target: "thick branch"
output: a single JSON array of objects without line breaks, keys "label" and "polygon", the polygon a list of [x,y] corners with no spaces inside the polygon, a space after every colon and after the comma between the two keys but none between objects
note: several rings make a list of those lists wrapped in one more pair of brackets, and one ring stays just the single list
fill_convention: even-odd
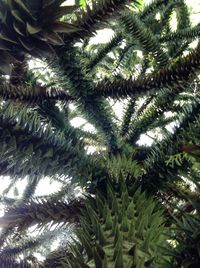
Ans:
[{"label": "thick branch", "polygon": [[117,132],[116,134],[117,125],[114,123],[112,110],[108,102],[101,98],[93,96],[94,83],[92,82],[92,78],[85,74],[84,69],[77,60],[76,48],[71,47],[71,50],[68,46],[68,51],[64,51],[62,50],[58,51],[59,62],[51,64],[55,71],[59,65],[61,72],[64,77],[64,79],[68,79],[68,84],[70,84],[70,93],[77,101],[78,107],[84,116],[90,122],[99,130],[106,136],[107,142],[109,148],[112,152],[116,152],[118,149]]},{"label": "thick branch", "polygon": [[49,223],[52,221],[55,223],[61,223],[59,222],[68,223],[76,223],[79,221],[79,217],[81,213],[81,210],[84,206],[81,201],[74,200],[69,203],[65,202],[53,201],[48,201],[44,200],[43,203],[40,199],[40,202],[36,202],[32,201],[26,205],[22,205],[20,208],[16,208],[10,209],[8,214],[1,218],[0,219],[0,226],[10,228],[17,226],[19,230],[24,230],[31,226],[35,224],[39,224],[41,226]]},{"label": "thick branch", "polygon": [[45,87],[41,86],[34,87],[29,87],[24,85],[16,86],[4,83],[0,85],[0,96],[1,96],[5,99],[17,99],[30,102],[38,102],[44,100],[59,100],[70,101],[74,100],[74,98],[70,96],[67,92],[62,89],[52,88],[49,89]]},{"label": "thick branch", "polygon": [[155,73],[151,74],[145,78],[141,78],[134,80],[131,78],[127,80],[121,80],[123,79],[113,81],[105,80],[99,83],[96,88],[96,93],[95,95],[114,98],[125,98],[129,96],[133,96],[142,95],[153,92],[158,92],[159,89],[166,88],[172,89],[175,87],[184,87],[188,85],[187,81],[188,82],[200,68],[200,45],[198,45],[196,49],[191,53],[169,67],[164,68],[159,71]]}]

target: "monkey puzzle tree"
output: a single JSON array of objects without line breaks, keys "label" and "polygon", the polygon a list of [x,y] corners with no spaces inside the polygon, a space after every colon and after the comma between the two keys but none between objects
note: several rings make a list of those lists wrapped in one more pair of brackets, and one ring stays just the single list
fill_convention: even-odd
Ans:
[{"label": "monkey puzzle tree", "polygon": [[[101,1],[77,1],[73,4],[63,0],[8,0],[0,0],[0,53],[1,57],[0,70],[1,74],[0,87],[0,172],[2,180],[6,177],[10,184],[1,196],[1,205],[4,210],[4,216],[0,218],[0,257],[1,267],[44,267],[97,268],[190,267],[200,267],[200,217],[199,190],[200,172],[199,154],[200,98],[199,93],[200,45],[198,41],[200,33],[200,26],[191,24],[192,9],[182,0],[156,0],[147,5],[144,1],[107,0]],[[42,180],[47,183],[48,178],[59,183],[60,187],[51,194],[43,196],[34,195]],[[114,33],[107,43],[93,44],[92,39],[98,30],[109,29]],[[20,180],[23,185],[26,179],[27,183],[22,195],[11,198],[8,194]],[[86,126],[92,126],[93,131],[88,131],[84,125],[73,127],[72,120],[78,117],[85,118]],[[151,139],[151,143],[142,146],[140,140],[142,134]],[[44,67],[33,68],[30,62],[36,60],[42,62]],[[58,245],[52,252],[50,245],[56,238]],[[122,107],[122,118],[115,113]],[[80,193],[77,197],[75,189],[78,185]],[[43,261],[37,258],[39,252],[43,257]]]}]

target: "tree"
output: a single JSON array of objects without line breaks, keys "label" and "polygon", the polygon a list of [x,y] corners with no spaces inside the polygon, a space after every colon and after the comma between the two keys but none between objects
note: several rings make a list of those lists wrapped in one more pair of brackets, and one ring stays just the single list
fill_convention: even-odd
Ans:
[{"label": "tree", "polygon": [[[8,1],[0,0],[0,40],[1,70],[0,93],[1,98],[0,113],[0,175],[8,177],[10,184],[1,197],[1,203],[5,211],[4,216],[0,218],[0,255],[1,267],[86,267],[108,268],[149,267],[200,267],[200,216],[199,127],[200,123],[199,116],[200,101],[199,91],[200,45],[198,41],[200,33],[200,25],[191,25],[191,16],[192,12],[183,0],[156,0],[148,4],[138,1],[113,0],[75,1],[74,6],[63,0],[42,1],[12,0]],[[48,179],[60,182],[61,187],[51,195],[35,196],[36,189],[41,181]],[[98,30],[106,28],[112,29],[114,35],[106,44],[92,44],[91,39]],[[84,118],[87,125],[93,126],[94,131],[87,131],[84,126],[74,127],[71,123],[73,118]],[[16,182],[28,182],[22,196],[17,194]],[[30,60],[42,60],[45,67],[33,68],[30,64]],[[151,139],[151,143],[146,145],[140,143],[141,134]],[[49,243],[56,238],[59,245],[52,253]],[[123,106],[123,115],[121,120],[114,112]],[[15,197],[11,198],[7,195],[14,187]],[[41,262],[37,257],[38,252],[46,258]],[[176,29],[172,29],[172,17],[176,22]],[[75,187],[79,187],[80,195],[76,194]],[[34,237],[29,230],[34,227]],[[89,152],[88,148],[93,148],[93,153]]]}]

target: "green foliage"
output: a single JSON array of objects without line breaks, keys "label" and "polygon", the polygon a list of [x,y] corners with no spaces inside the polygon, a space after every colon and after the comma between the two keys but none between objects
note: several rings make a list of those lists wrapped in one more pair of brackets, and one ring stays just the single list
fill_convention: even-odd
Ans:
[{"label": "green foliage", "polygon": [[[59,21],[59,18],[68,12],[72,12],[72,8],[68,6],[64,7],[60,6],[63,1],[43,1],[42,3],[39,1],[17,1],[14,0],[10,1],[1,1],[0,5],[1,9],[0,16],[1,33],[0,37],[1,49],[1,57],[5,60],[1,63],[2,71],[7,71],[9,65],[15,60],[19,60],[23,59],[22,52],[31,54],[35,56],[46,56],[52,54],[52,46],[57,45],[62,45],[63,41],[58,33],[66,32],[67,33],[72,32],[78,29],[70,23],[64,23]],[[11,48],[15,45],[15,51]]]},{"label": "green foliage", "polygon": [[[155,0],[146,5],[144,1],[100,0],[76,1],[72,6],[63,0],[8,0],[0,0],[0,147],[0,180],[8,182],[0,194],[0,207],[3,213],[0,219],[0,267],[25,267],[114,268],[174,267],[193,268],[199,266],[199,233],[200,131],[199,71],[200,65],[199,20],[193,24],[191,20],[194,11],[184,0]],[[96,41],[92,38],[106,30],[111,30],[112,34],[109,39]],[[47,193],[49,180],[56,186],[52,193]],[[42,184],[46,193],[37,196]],[[44,258],[40,262],[38,256]]]},{"label": "green foliage", "polygon": [[90,72],[98,63],[102,61],[103,58],[107,56],[107,54],[113,50],[117,45],[119,45],[122,40],[122,34],[120,33],[112,37],[112,38],[109,43],[104,46],[103,48],[98,51],[93,59],[91,59],[91,60],[87,67]]},{"label": "green foliage", "polygon": [[110,175],[111,179],[112,177],[115,182],[115,180],[118,181],[118,176],[119,176],[125,180],[126,182],[126,179],[133,180],[137,178],[142,175],[144,171],[142,167],[143,166],[140,166],[134,158],[135,152],[132,152],[132,150],[128,151],[128,150],[123,153],[124,154],[114,156],[110,159],[107,160],[108,171]]},{"label": "green foliage", "polygon": [[77,19],[75,23],[74,24],[79,30],[73,33],[69,34],[68,38],[72,40],[73,38],[78,39],[93,36],[95,31],[101,26],[101,23],[107,19],[111,13],[116,12],[121,8],[125,6],[125,4],[129,1],[125,0],[107,0],[105,1],[101,0],[97,2],[91,0],[91,5],[87,5],[86,3],[87,10],[88,11],[86,11],[82,9],[80,13],[81,14],[77,14]]},{"label": "green foliage", "polygon": [[187,82],[195,72],[198,72],[199,68],[199,44],[196,49],[190,54],[176,62],[170,66],[162,69],[154,74],[147,75],[147,77],[134,80],[133,79],[123,80],[124,79],[119,80],[115,79],[114,81],[105,80],[98,84],[96,89],[99,96],[109,97],[116,98],[124,98],[128,96],[134,96],[143,95],[150,92],[153,93],[155,92],[155,88],[167,88],[172,89],[180,86],[184,86],[183,84],[184,82],[186,87]]},{"label": "green foliage", "polygon": [[[172,251],[169,250],[169,255],[173,256],[171,264],[175,267],[181,267],[179,266],[188,267],[198,267],[200,263],[200,250],[199,246],[200,242],[199,232],[200,228],[200,208],[199,197],[195,199],[188,198],[188,206],[183,207],[183,211],[180,211],[176,218],[175,217],[176,230],[172,233],[172,237],[173,241],[176,245],[175,249]],[[197,190],[199,194],[199,184]]]},{"label": "green foliage", "polygon": [[147,29],[143,23],[135,16],[134,16],[130,13],[126,14],[126,13],[122,16],[121,20],[124,25],[127,32],[128,33],[133,35],[140,43],[144,50],[144,52],[152,53],[152,54],[160,65],[163,66],[167,65],[168,58],[166,54],[161,49],[159,44],[156,39],[151,33],[150,29]]},{"label": "green foliage", "polygon": [[[112,187],[108,186],[107,198],[104,198],[101,194],[97,194],[95,200],[92,199],[87,202],[87,211],[84,212],[81,221],[81,229],[78,228],[77,235],[81,243],[80,245],[78,241],[76,246],[72,246],[73,255],[66,261],[70,267],[84,266],[84,263],[88,265],[84,267],[155,267],[162,267],[165,259],[160,250],[160,245],[164,246],[163,223],[161,212],[157,210],[155,203],[144,195],[139,189],[133,195],[129,197],[125,184],[121,183],[121,193],[114,194]],[[141,212],[141,205],[145,208]]]},{"label": "green foliage", "polygon": [[166,160],[166,164],[172,167],[176,166],[174,165],[181,166],[183,163],[184,158],[186,158],[186,154],[182,153],[178,153],[174,155],[171,155],[167,161]]}]

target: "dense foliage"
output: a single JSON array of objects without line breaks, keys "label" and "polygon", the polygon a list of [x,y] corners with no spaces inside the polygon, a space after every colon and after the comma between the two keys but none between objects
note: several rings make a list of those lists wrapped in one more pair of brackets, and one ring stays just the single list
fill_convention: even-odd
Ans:
[{"label": "dense foliage", "polygon": [[[0,173],[2,182],[6,180],[9,184],[0,197],[1,207],[5,213],[0,219],[0,266],[5,268],[28,267],[48,268],[52,267],[86,268],[161,268],[174,267],[191,268],[200,267],[200,97],[199,93],[200,45],[198,39],[200,35],[200,21],[192,21],[193,9],[183,0],[155,0],[150,3],[140,0],[106,0],[76,1],[72,4],[63,0],[0,0]],[[48,188],[49,180],[57,185],[52,193],[38,196],[37,191],[42,185]],[[94,38],[101,30],[105,36],[108,31],[113,33],[109,40],[99,40],[96,44]],[[83,121],[82,125],[72,124],[77,118]]]}]

